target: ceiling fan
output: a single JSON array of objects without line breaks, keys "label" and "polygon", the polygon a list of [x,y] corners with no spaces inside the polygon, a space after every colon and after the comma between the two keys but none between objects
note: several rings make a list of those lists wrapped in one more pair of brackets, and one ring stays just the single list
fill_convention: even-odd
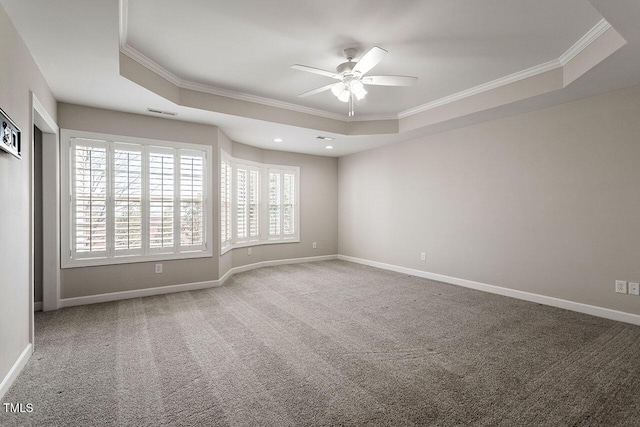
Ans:
[{"label": "ceiling fan", "polygon": [[353,60],[357,54],[357,49],[351,48],[343,50],[347,61],[337,66],[335,73],[312,67],[296,64],[291,66],[291,68],[329,77],[340,81],[297,95],[302,98],[329,90],[341,101],[349,103],[349,117],[354,116],[354,101],[363,99],[367,93],[364,85],[393,86],[410,86],[416,83],[418,77],[406,76],[365,76],[365,74],[378,64],[388,52],[380,47],[375,46],[368,51],[359,61],[355,62]]}]

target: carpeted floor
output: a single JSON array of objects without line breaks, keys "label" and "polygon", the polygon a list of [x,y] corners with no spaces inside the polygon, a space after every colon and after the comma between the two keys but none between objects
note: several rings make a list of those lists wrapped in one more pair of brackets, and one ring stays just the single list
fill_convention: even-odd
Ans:
[{"label": "carpeted floor", "polygon": [[33,414],[0,414],[0,425],[96,426],[101,425],[157,426],[162,425],[220,426],[357,425],[595,426],[640,425],[640,327],[634,326],[341,261],[330,261],[258,269],[235,276],[219,288],[64,309],[36,315],[36,352],[3,401],[33,403]]}]

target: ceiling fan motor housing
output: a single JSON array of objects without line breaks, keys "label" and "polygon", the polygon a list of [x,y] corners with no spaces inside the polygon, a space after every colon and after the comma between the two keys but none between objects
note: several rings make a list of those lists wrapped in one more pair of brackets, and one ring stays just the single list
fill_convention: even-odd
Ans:
[{"label": "ceiling fan motor housing", "polygon": [[338,74],[351,74],[352,71],[356,64],[357,63],[349,61],[341,64],[336,67],[336,70]]}]

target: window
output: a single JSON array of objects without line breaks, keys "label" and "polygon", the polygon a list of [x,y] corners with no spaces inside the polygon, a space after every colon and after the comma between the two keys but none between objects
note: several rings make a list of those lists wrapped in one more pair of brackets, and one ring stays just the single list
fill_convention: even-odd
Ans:
[{"label": "window", "polygon": [[236,214],[237,224],[236,228],[237,234],[237,242],[257,240],[260,238],[260,223],[259,206],[260,184],[260,168],[239,163],[236,163]]},{"label": "window", "polygon": [[220,199],[221,213],[220,217],[221,243],[222,254],[233,247],[238,247],[272,243],[299,242],[299,167],[270,165],[232,158],[222,151],[221,159],[220,182],[221,186]]},{"label": "window", "polygon": [[296,225],[297,219],[296,205],[297,172],[292,170],[283,170],[268,168],[269,178],[269,239],[288,239],[296,236]]},{"label": "window", "polygon": [[211,256],[211,247],[207,248],[210,231],[211,213],[207,203],[210,197],[207,181],[211,151],[210,147],[64,130],[62,134],[64,155],[63,165],[65,186],[68,190],[68,203],[63,204],[63,267],[109,264],[155,260]]}]

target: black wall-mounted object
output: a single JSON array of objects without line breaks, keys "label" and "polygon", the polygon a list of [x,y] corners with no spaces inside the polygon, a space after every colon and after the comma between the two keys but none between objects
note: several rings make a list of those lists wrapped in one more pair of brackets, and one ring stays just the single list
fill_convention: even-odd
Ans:
[{"label": "black wall-mounted object", "polygon": [[21,131],[2,109],[0,109],[0,149],[1,149],[13,155],[19,159],[21,158]]}]

